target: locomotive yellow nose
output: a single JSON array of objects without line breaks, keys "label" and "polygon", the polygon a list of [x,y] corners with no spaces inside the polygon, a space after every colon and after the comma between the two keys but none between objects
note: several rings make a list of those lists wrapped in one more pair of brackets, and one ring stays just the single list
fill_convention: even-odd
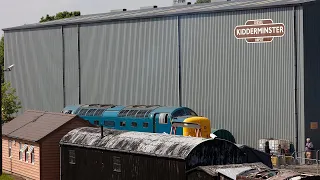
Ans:
[{"label": "locomotive yellow nose", "polygon": [[[184,120],[185,123],[189,123],[196,124],[200,125],[201,133],[200,137],[206,138],[210,138],[211,128],[211,124],[209,119],[205,117],[189,117]],[[183,127],[183,136],[190,136],[195,137],[197,136],[197,132],[195,128],[189,127]]]}]

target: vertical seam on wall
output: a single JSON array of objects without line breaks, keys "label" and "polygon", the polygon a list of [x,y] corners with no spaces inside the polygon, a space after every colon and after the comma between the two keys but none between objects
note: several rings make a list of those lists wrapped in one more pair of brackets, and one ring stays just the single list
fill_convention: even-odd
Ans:
[{"label": "vertical seam on wall", "polygon": [[296,10],[296,6],[294,6],[293,9],[293,13],[294,19],[293,17],[294,25],[294,62],[294,67],[295,77],[294,90],[295,108],[295,122],[296,130],[295,128],[296,134],[296,150],[298,153],[299,147],[298,148],[299,142],[299,129],[298,112],[298,104],[297,97],[298,99],[297,88],[297,77],[298,79],[297,72],[297,59],[298,61],[297,52],[297,29],[296,31],[297,25],[297,20],[296,15],[297,17]]},{"label": "vertical seam on wall", "polygon": [[77,28],[77,39],[78,55],[78,85],[79,83],[78,88],[79,94],[78,96],[79,104],[81,104],[81,74],[80,59],[80,27],[78,23]]},{"label": "vertical seam on wall", "polygon": [[62,69],[63,73],[62,72],[63,79],[63,83],[62,81],[63,85],[63,107],[67,106],[66,105],[66,99],[65,84],[65,45],[64,40],[65,42],[64,37],[64,30],[63,26],[61,26],[62,42],[62,67],[63,65]]},{"label": "vertical seam on wall", "polygon": [[179,85],[178,83],[179,97],[179,105],[181,108],[182,104],[182,82],[181,65],[181,31],[180,16],[177,16],[178,24],[178,71],[179,75],[178,77]]}]

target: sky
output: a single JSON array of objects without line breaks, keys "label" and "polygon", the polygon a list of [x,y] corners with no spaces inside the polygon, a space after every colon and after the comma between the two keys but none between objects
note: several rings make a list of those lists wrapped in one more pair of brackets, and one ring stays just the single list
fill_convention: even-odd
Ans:
[{"label": "sky", "polygon": [[[10,27],[19,26],[25,24],[38,23],[41,17],[47,14],[54,15],[58,12],[63,11],[81,11],[81,15],[88,14],[104,13],[114,9],[121,9],[125,8],[128,10],[139,9],[140,7],[157,5],[159,7],[171,6],[173,4],[173,0],[0,0],[0,35],[4,34],[3,33],[2,29]],[[194,4],[195,0],[188,0]]]}]

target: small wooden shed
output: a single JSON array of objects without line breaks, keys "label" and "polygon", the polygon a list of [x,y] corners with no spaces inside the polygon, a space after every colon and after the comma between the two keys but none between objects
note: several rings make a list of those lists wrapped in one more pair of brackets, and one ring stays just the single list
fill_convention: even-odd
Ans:
[{"label": "small wooden shed", "polygon": [[2,149],[2,160],[3,170],[22,176],[28,179],[33,179],[37,180],[41,179],[50,180],[56,180],[60,179],[60,155],[59,142],[63,136],[73,129],[85,126],[92,126],[86,121],[75,115],[40,111],[28,110],[18,117],[3,125]]},{"label": "small wooden shed", "polygon": [[212,139],[206,139],[194,137],[179,136],[166,134],[128,131],[88,127],[73,129],[61,139],[61,180],[68,180],[106,179],[111,180],[172,180],[186,179],[186,171],[201,165],[233,164],[242,163],[246,157],[237,146],[228,141],[216,138]]}]

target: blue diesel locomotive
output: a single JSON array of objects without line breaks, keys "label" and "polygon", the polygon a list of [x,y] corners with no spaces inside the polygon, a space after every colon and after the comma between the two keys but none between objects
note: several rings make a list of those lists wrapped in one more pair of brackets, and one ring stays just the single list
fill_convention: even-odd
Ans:
[{"label": "blue diesel locomotive", "polygon": [[[190,127],[195,130],[188,134],[195,136],[199,136],[209,138],[211,129],[209,120],[203,117],[198,116],[195,112],[189,108],[185,107],[168,107],[157,105],[140,105],[122,106],[110,104],[88,104],[84,105],[70,105],[64,108],[62,112],[69,114],[76,114],[86,120],[95,125],[102,126],[109,128],[123,130],[158,133],[164,133],[180,135],[187,134],[182,131],[190,131]],[[193,119],[197,117],[199,123],[190,122],[190,118]],[[206,124],[202,122],[206,120]]]},{"label": "blue diesel locomotive", "polygon": [[[125,106],[109,104],[87,104],[83,105],[70,105],[65,107],[62,112],[68,114],[75,114],[95,125],[113,129],[144,132],[157,133],[163,133],[187,136],[210,138],[211,128],[210,120],[205,117],[199,116],[191,109],[187,107],[169,107],[157,105],[137,105]],[[228,137],[232,136],[230,140],[235,141],[231,133],[227,132],[228,136],[222,135]],[[221,137],[219,137],[225,139],[227,138]]]}]

